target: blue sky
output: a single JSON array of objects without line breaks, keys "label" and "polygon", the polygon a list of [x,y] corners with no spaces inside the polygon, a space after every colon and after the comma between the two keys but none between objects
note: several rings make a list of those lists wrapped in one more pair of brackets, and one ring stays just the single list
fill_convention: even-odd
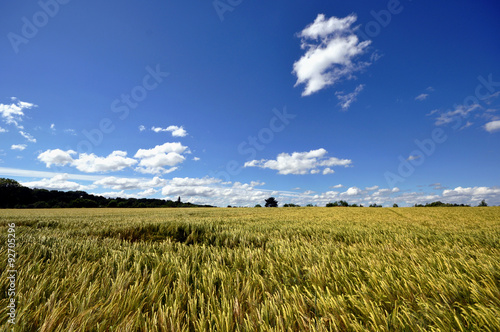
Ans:
[{"label": "blue sky", "polygon": [[407,205],[437,201],[477,205],[483,198],[491,205],[500,205],[500,75],[499,6],[495,1],[440,3],[429,1],[296,1],[205,1],[201,2],[159,1],[140,2],[44,0],[30,3],[6,2],[0,12],[1,49],[0,110],[0,177],[11,177],[30,187],[64,190],[80,190],[112,197],[155,197],[218,205],[252,206],[272,195],[281,203],[321,204],[342,199],[357,204]]}]

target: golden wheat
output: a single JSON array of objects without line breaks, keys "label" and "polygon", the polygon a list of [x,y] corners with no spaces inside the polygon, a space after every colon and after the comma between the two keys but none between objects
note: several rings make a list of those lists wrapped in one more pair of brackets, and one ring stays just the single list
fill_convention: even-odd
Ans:
[{"label": "golden wheat", "polygon": [[[0,240],[4,249],[7,238],[7,225],[15,222],[17,241],[17,331],[377,331],[499,331],[500,324],[500,207],[482,208],[344,208],[134,209],[0,210]],[[0,323],[7,330],[7,293],[0,294]],[[7,289],[7,255],[3,248],[0,264],[3,272],[0,281],[2,290]]]}]

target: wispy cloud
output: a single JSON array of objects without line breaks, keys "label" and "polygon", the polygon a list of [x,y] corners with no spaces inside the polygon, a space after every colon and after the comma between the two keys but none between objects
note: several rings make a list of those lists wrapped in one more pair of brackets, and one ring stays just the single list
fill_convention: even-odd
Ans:
[{"label": "wispy cloud", "polygon": [[428,98],[429,94],[423,93],[421,94],[416,97],[415,96],[415,100],[422,101]]},{"label": "wispy cloud", "polygon": [[19,131],[19,135],[20,133],[21,135],[22,136],[31,143],[35,143],[37,142],[36,138],[35,138],[30,134],[23,131]]},{"label": "wispy cloud", "polygon": [[461,105],[457,106],[454,111],[448,111],[444,113],[441,113],[439,117],[435,120],[435,125],[444,125],[452,122],[455,118],[459,117],[466,118],[469,114],[470,113],[482,107],[478,104],[475,104],[468,107]]},{"label": "wispy cloud", "polygon": [[0,115],[4,123],[15,126],[19,129],[23,129],[23,126],[20,124],[25,116],[24,110],[31,109],[38,106],[36,104],[21,101],[14,97],[10,99],[14,102],[10,104],[0,104]]},{"label": "wispy cloud", "polygon": [[343,92],[336,92],[335,94],[339,100],[339,104],[344,111],[349,109],[349,108],[354,101],[356,101],[356,98],[358,95],[363,89],[365,85],[361,84],[356,87],[354,91],[346,95],[343,94]]}]

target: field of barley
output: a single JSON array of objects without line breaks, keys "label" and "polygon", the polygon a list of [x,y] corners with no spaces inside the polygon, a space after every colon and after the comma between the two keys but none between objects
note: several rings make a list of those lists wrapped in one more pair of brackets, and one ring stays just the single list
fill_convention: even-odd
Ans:
[{"label": "field of barley", "polygon": [[1,271],[0,324],[3,331],[12,328],[7,323],[7,224],[15,223],[18,278],[16,282],[17,313],[15,331],[500,331],[500,207],[470,208],[316,208],[111,209],[0,210]]}]

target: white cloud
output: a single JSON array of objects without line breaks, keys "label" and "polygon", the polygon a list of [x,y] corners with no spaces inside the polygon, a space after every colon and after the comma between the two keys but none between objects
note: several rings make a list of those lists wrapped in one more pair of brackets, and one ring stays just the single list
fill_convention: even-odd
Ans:
[{"label": "white cloud", "polygon": [[[291,154],[286,153],[282,153],[278,155],[276,160],[253,160],[245,163],[243,167],[257,167],[277,170],[279,174],[307,174],[309,173],[314,174],[320,172],[320,167],[325,167],[324,172],[326,167],[339,166],[348,166],[353,162],[348,159],[340,159],[333,157],[326,159],[327,150],[321,148],[316,150],[312,150],[308,152],[295,152]],[[327,174],[332,170],[328,171],[323,174]]]},{"label": "white cloud", "polygon": [[[21,177],[40,178],[49,177],[53,177],[56,175],[61,175],[65,173],[60,173],[52,172],[31,170],[27,170],[12,168],[0,167],[0,175],[8,176]],[[96,181],[100,179],[104,178],[104,176],[98,175],[73,174],[66,174],[69,180],[70,179],[88,181]]]},{"label": "white cloud", "polygon": [[67,174],[60,174],[50,178],[45,178],[41,180],[37,181],[27,182],[22,182],[21,184],[28,187],[32,188],[36,188],[54,190],[83,190],[94,189],[95,187],[94,185],[86,186],[72,181],[68,181],[69,177]]},{"label": "white cloud", "polygon": [[435,125],[444,125],[452,122],[455,118],[459,117],[463,117],[464,118],[468,116],[468,114],[472,112],[477,109],[481,108],[481,106],[477,104],[475,104],[468,107],[466,107],[462,105],[457,106],[455,110],[442,113],[440,115],[436,120]]},{"label": "white cloud", "polygon": [[28,133],[27,133],[23,131],[19,131],[20,134],[26,139],[30,142],[32,143],[36,143],[37,141],[33,136]]},{"label": "white cloud", "polygon": [[416,97],[415,96],[415,100],[422,101],[426,99],[428,99],[426,98],[430,95],[423,93],[421,94]]},{"label": "white cloud", "polygon": [[150,180],[131,178],[120,178],[112,176],[95,181],[94,184],[107,188],[110,188],[114,190],[134,190],[138,189],[145,190],[151,189],[156,187],[160,187],[166,184],[166,180],[156,177]]},{"label": "white cloud", "polygon": [[335,94],[339,100],[340,101],[338,105],[340,105],[343,110],[348,110],[351,105],[356,99],[357,95],[363,90],[365,84],[361,84],[357,86],[353,92],[346,95],[345,94],[344,96],[342,92],[336,92]]},{"label": "white cloud", "polygon": [[337,82],[343,78],[351,78],[353,73],[367,66],[369,63],[355,63],[354,59],[365,52],[366,48],[372,41],[365,41],[361,42],[353,32],[351,26],[357,19],[356,15],[350,15],[344,18],[331,17],[327,21],[324,14],[319,14],[313,23],[307,26],[299,35],[301,38],[301,48],[307,50],[305,54],[297,61],[293,64],[293,73],[298,77],[295,86],[302,84],[307,85],[301,96],[307,96]]},{"label": "white cloud", "polygon": [[62,166],[73,163],[73,158],[70,156],[76,154],[76,152],[72,150],[65,151],[58,149],[50,150],[50,149],[39,154],[38,159],[46,164],[46,167],[51,167],[51,165]]},{"label": "white cloud", "polygon": [[369,191],[373,191],[379,189],[379,186],[373,186],[371,187],[366,187],[365,190]]},{"label": "white cloud", "polygon": [[342,194],[344,194],[350,196],[358,195],[362,193],[363,192],[360,188],[354,187],[349,187],[347,191]]},{"label": "white cloud", "polygon": [[500,200],[500,187],[458,187],[454,189],[444,190],[442,194],[443,198],[447,198],[451,202],[459,204],[468,204],[475,205],[483,199],[487,201],[490,200],[490,204],[492,203],[497,204]]},{"label": "white cloud", "polygon": [[12,150],[17,150],[22,151],[26,149],[27,145],[25,144],[15,144],[11,145],[11,147]]},{"label": "white cloud", "polygon": [[[175,143],[165,143],[162,145],[158,145],[151,149],[142,149],[138,150],[134,157],[140,159],[140,161],[136,170],[139,172],[147,174],[162,174],[169,173],[177,169],[176,165],[182,163],[186,158],[180,154],[187,152],[187,147],[182,145],[183,144],[177,142]],[[165,166],[169,166],[169,169],[165,169]]]},{"label": "white cloud", "polygon": [[152,126],[151,130],[157,133],[162,132],[171,132],[173,137],[185,137],[187,134],[187,132],[183,127],[175,126],[172,125],[166,128],[156,127]]},{"label": "white cloud", "polygon": [[8,130],[4,128],[0,127],[0,133],[4,133],[9,131]]},{"label": "white cloud", "polygon": [[140,130],[141,132],[146,130],[146,127],[143,125],[141,125],[137,128],[139,128],[139,132]]},{"label": "white cloud", "polygon": [[124,151],[114,151],[106,157],[99,157],[94,154],[88,154],[84,153],[79,155],[77,159],[71,157],[77,153],[72,150],[65,151],[58,149],[51,150],[50,149],[39,154],[38,159],[43,162],[49,167],[52,165],[63,166],[68,164],[75,167],[79,170],[86,173],[117,171],[121,170],[127,167],[130,167],[137,163],[137,160],[131,158],[127,158],[127,153]]},{"label": "white cloud", "polygon": [[496,131],[500,130],[500,120],[495,120],[497,121],[493,121],[486,123],[484,127],[486,131],[490,132],[491,133],[495,131]]},{"label": "white cloud", "polygon": [[193,157],[192,161],[193,160],[194,161],[198,161],[201,159],[198,157]]},{"label": "white cloud", "polygon": [[150,158],[163,153],[168,153],[172,152],[180,154],[186,151],[187,150],[187,146],[183,146],[181,143],[177,142],[174,143],[165,143],[161,145],[158,145],[151,149],[139,149],[135,155],[136,156],[133,157],[142,159],[143,158]]},{"label": "white cloud", "polygon": [[52,130],[55,130],[55,125],[53,122],[50,126],[51,131]]},{"label": "white cloud", "polygon": [[65,129],[64,132],[71,135],[75,136],[77,135],[75,130],[73,129]]},{"label": "white cloud", "polygon": [[85,154],[87,153],[80,154],[78,159],[73,160],[72,165],[76,167],[79,170],[86,173],[104,172],[117,171],[123,170],[124,168],[134,166],[137,162],[137,160],[131,158],[127,158],[127,152],[123,151],[114,151],[106,157],[99,157],[94,154]]},{"label": "white cloud", "polygon": [[25,115],[24,112],[25,109],[31,109],[38,106],[31,103],[21,101],[14,97],[10,98],[14,101],[12,104],[0,104],[0,115],[3,120],[6,124],[11,124],[15,126],[20,129],[24,128],[18,123],[22,122]]},{"label": "white cloud", "polygon": [[334,188],[335,189],[345,187],[341,184],[337,184],[339,185],[335,185],[330,188]]},{"label": "white cloud", "polygon": [[324,175],[331,174],[335,173],[334,170],[331,169],[327,167],[328,168],[323,169],[323,170],[322,174]]},{"label": "white cloud", "polygon": [[413,160],[417,160],[417,159],[421,158],[421,155],[411,155],[406,159],[409,161]]}]

